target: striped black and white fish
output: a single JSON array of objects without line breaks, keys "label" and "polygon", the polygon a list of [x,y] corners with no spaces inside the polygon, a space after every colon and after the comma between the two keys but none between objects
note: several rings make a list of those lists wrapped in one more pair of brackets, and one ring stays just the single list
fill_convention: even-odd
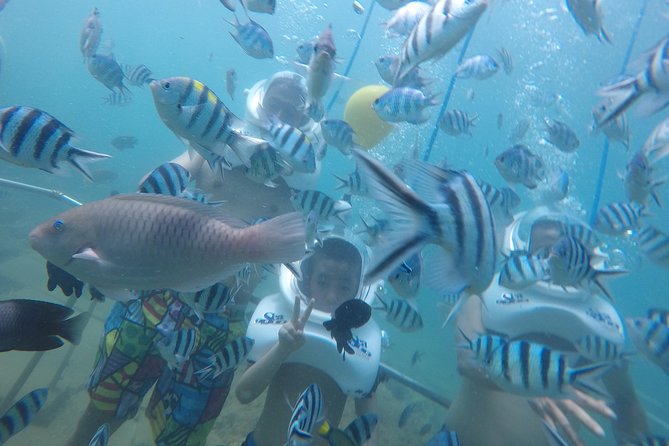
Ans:
[{"label": "striped black and white fish", "polygon": [[382,305],[381,309],[385,310],[387,320],[399,329],[405,332],[415,332],[423,327],[423,320],[419,312],[410,304],[406,301],[401,299],[394,299],[382,296],[378,293],[375,295]]},{"label": "striped black and white fish", "polygon": [[290,199],[296,210],[300,210],[306,216],[315,211],[315,216],[319,222],[324,222],[330,218],[335,217],[345,223],[344,216],[347,212],[351,210],[351,204],[344,200],[336,200],[336,201],[321,191],[308,189],[299,191],[293,189]]},{"label": "striped black and white fish", "polygon": [[389,84],[398,87],[402,86],[422,90],[428,85],[429,81],[424,78],[420,75],[419,67],[416,67],[409,71],[401,80],[394,84],[394,76],[398,66],[399,66],[399,55],[384,55],[377,58],[374,62],[378,72],[382,79]]},{"label": "striped black and white fish", "polygon": [[138,187],[138,192],[143,193],[151,193],[175,196],[179,196],[190,186],[192,179],[189,171],[181,165],[176,163],[169,162],[161,165],[156,168],[142,181]]},{"label": "striped black and white fish", "polygon": [[225,20],[236,29],[229,33],[246,54],[256,59],[274,58],[273,42],[269,34],[261,25],[249,18],[247,23],[241,24],[234,13],[235,23]]},{"label": "striped black and white fish", "polygon": [[444,425],[439,432],[432,437],[427,443],[426,446],[458,446],[460,445],[458,436],[456,432],[450,430]]},{"label": "striped black and white fish", "polygon": [[460,345],[459,348],[465,348],[472,352],[471,360],[472,359],[480,364],[482,364],[487,361],[492,355],[496,351],[509,342],[509,341],[506,337],[489,334],[482,334],[473,339],[467,336],[462,329],[458,328],[460,335],[465,339],[465,344]]},{"label": "striped black and white fish", "polygon": [[270,145],[264,140],[244,135],[238,130],[244,123],[231,112],[212,90],[199,81],[186,77],[172,77],[150,82],[150,86],[156,109],[162,121],[179,137],[187,140],[191,147],[205,159],[214,170],[219,170],[230,165],[230,154],[227,147],[231,148],[236,156],[244,164],[248,164],[249,157],[257,150],[262,150]]},{"label": "striped black and white fish", "polygon": [[249,179],[257,183],[264,184],[269,187],[278,187],[274,180],[280,176],[292,174],[293,170],[280,156],[274,147],[268,146],[267,148],[257,151],[251,155],[249,162],[244,174]]},{"label": "striped black and white fish", "polygon": [[315,383],[308,386],[299,396],[294,406],[287,432],[287,446],[306,446],[312,443],[313,432],[318,422],[322,421],[324,414],[324,401],[321,388]]},{"label": "striped black and white fish", "polygon": [[42,407],[46,401],[48,394],[48,389],[44,388],[40,388],[32,391],[23,397],[10,407],[0,419],[0,445],[5,443],[8,439],[16,434],[29,425],[33,418]]},{"label": "striped black and white fish", "polygon": [[175,369],[181,366],[190,359],[190,357],[198,347],[199,341],[199,330],[193,326],[193,328],[183,329],[168,332],[160,341],[156,342],[156,346],[161,355],[165,360],[170,368]]},{"label": "striped black and white fish", "polygon": [[411,70],[424,61],[441,57],[450,51],[475,25],[487,6],[489,0],[438,0],[429,12],[423,16],[413,29],[403,44],[400,55],[400,61],[394,76],[394,84],[403,79]]},{"label": "striped black and white fish", "polygon": [[570,286],[577,287],[587,286],[591,283],[595,285],[610,299],[612,298],[609,292],[599,280],[603,275],[611,276],[623,274],[627,272],[623,270],[604,270],[596,269],[591,266],[592,257],[585,246],[573,237],[562,237],[559,241],[550,248],[547,261],[550,269],[550,274],[551,282],[557,285],[564,287]]},{"label": "striped black and white fish", "polygon": [[652,362],[657,365],[669,375],[669,327],[657,321],[646,318],[626,318],[625,322],[629,335],[637,349],[648,359]]},{"label": "striped black and white fish", "polygon": [[643,149],[635,152],[627,163],[623,177],[624,190],[628,200],[640,203],[646,203],[651,196],[657,205],[661,205],[657,189],[666,182],[666,178],[656,176],[654,167],[655,163],[669,154],[669,144],[663,150],[653,151],[647,151]]},{"label": "striped black and white fish", "polygon": [[367,188],[364,179],[361,177],[359,169],[356,168],[347,178],[343,178],[338,176],[339,175],[334,175],[338,182],[337,190],[346,189],[347,193],[354,195],[365,195],[367,192]]},{"label": "striped black and white fish", "polygon": [[641,252],[653,262],[657,265],[665,268],[669,268],[669,236],[663,232],[649,225],[644,225],[636,234],[640,247]]},{"label": "striped black and white fish", "polygon": [[545,118],[545,123],[547,134],[545,139],[561,151],[565,153],[572,153],[579,147],[580,141],[573,130],[565,123],[561,121]]},{"label": "striped black and white fish", "polygon": [[154,80],[152,71],[149,68],[142,64],[134,66],[124,64],[122,68],[125,77],[130,84],[138,87],[142,87],[147,84]]},{"label": "striped black and white fish", "polygon": [[91,439],[88,446],[107,446],[109,440],[110,432],[109,424],[103,423],[97,430]]},{"label": "striped black and white fish", "polygon": [[514,289],[521,289],[540,281],[547,280],[550,276],[550,272],[549,267],[545,259],[535,255],[530,255],[524,251],[513,251],[502,264],[499,276],[499,284],[505,288]]},{"label": "striped black and white fish", "polygon": [[475,114],[471,116],[465,111],[458,109],[452,109],[446,111],[439,120],[439,128],[447,134],[454,136],[465,135],[471,136],[471,128],[476,127],[476,123],[479,115]]},{"label": "striped black and white fish", "polygon": [[507,186],[499,189],[481,180],[477,180],[477,183],[485,196],[491,208],[495,213],[495,218],[499,215],[508,219],[512,217],[514,209],[520,205],[521,200],[517,193]]},{"label": "striped black and white fish", "polygon": [[577,368],[570,367],[568,355],[540,344],[522,340],[514,340],[506,343],[492,352],[483,363],[490,377],[498,386],[507,391],[521,395],[532,397],[544,396],[551,397],[567,396],[570,386],[590,389],[590,385],[584,386],[584,381],[588,376],[602,371],[608,365],[600,363]]},{"label": "striped black and white fish", "polygon": [[351,126],[346,121],[337,119],[325,119],[320,122],[321,131],[326,142],[340,150],[345,155],[351,155],[351,150],[355,145],[354,141],[355,133]]},{"label": "striped black and white fish", "polygon": [[131,93],[123,83],[124,75],[123,70],[114,57],[100,54],[94,54],[89,58],[87,66],[89,71],[92,76],[106,87],[113,92],[117,92],[122,95],[131,95]]},{"label": "striped black and white fish", "polygon": [[195,372],[203,377],[207,377],[214,379],[224,372],[238,366],[243,362],[253,346],[255,342],[254,340],[245,336],[241,336],[226,344],[207,360],[209,365]]},{"label": "striped black and white fish", "polygon": [[423,281],[441,293],[468,290],[473,293],[484,291],[490,283],[497,266],[497,252],[494,219],[489,205],[475,179],[467,172],[447,170],[416,160],[407,161],[404,168],[406,181],[413,189],[408,188],[397,176],[380,163],[361,151],[354,151],[358,165],[368,185],[370,196],[377,201],[387,213],[391,224],[387,231],[386,241],[374,255],[374,259],[365,276],[366,281],[381,277],[400,262],[428,244],[434,244],[439,247],[425,257]]},{"label": "striped black and white fish", "polygon": [[40,169],[52,173],[59,171],[62,162],[68,162],[90,180],[94,179],[82,163],[83,160],[109,159],[109,155],[88,151],[74,147],[70,141],[75,137],[74,132],[59,120],[47,113],[38,109],[26,106],[13,106],[0,109],[0,158],[17,165],[27,167]]},{"label": "striped black and white fish", "polygon": [[669,326],[669,310],[657,308],[650,308],[647,312],[648,319],[654,320],[661,323],[666,326]]},{"label": "striped black and white fish", "polygon": [[512,57],[510,53],[507,49],[502,47],[502,48],[497,49],[498,58],[506,74],[508,75],[512,74],[514,66]]},{"label": "striped black and white fish", "polygon": [[133,102],[132,96],[128,95],[124,95],[118,92],[112,92],[106,96],[102,98],[103,103],[110,106],[125,106]]},{"label": "striped black and white fish", "polygon": [[581,356],[593,362],[598,363],[602,362],[619,364],[627,355],[622,349],[623,345],[606,339],[594,334],[590,334],[583,337],[576,342],[575,347]]},{"label": "striped black and white fish", "polygon": [[423,266],[423,260],[420,253],[415,253],[409,258],[405,260],[392,270],[390,272],[387,278],[388,282],[398,295],[403,298],[415,298],[420,288],[421,274]]},{"label": "striped black and white fish", "polygon": [[491,57],[487,55],[476,55],[466,59],[461,63],[458,66],[455,72],[455,76],[462,78],[474,78],[479,80],[483,80],[488,78],[495,74],[499,69],[499,64]]},{"label": "striped black and white fish", "polygon": [[194,293],[178,293],[178,299],[188,305],[196,314],[202,320],[205,314],[210,313],[219,313],[223,311],[226,305],[230,304],[238,289],[229,287],[223,283],[219,282],[210,287],[204,289]]},{"label": "striped black and white fish", "polygon": [[372,107],[381,120],[388,122],[407,122],[413,124],[420,124],[426,122],[429,118],[426,108],[439,104],[435,96],[427,96],[420,90],[408,87],[395,87],[373,101]]},{"label": "striped black and white fish", "polygon": [[359,416],[352,421],[344,430],[344,433],[348,435],[353,441],[355,446],[362,446],[371,436],[378,422],[378,416],[375,414],[370,412]]},{"label": "striped black and white fish", "polygon": [[316,151],[310,138],[298,128],[282,122],[278,118],[274,117],[270,119],[270,124],[268,130],[271,137],[271,141],[281,157],[295,172],[304,173],[313,173],[316,169]]},{"label": "striped black and white fish", "polygon": [[649,215],[645,205],[632,202],[627,203],[621,202],[610,203],[598,210],[595,216],[593,227],[600,232],[611,235],[622,235],[628,231],[631,231],[637,228],[642,218]]},{"label": "striped black and white fish", "polygon": [[669,91],[669,72],[666,68],[669,63],[669,35],[667,35],[653,48],[644,54],[639,62],[641,69],[635,76],[628,77],[612,85],[601,88],[598,92],[599,96],[612,97],[612,103],[597,121],[597,126],[602,127],[622,113],[634,103],[643,97],[645,103],[641,105],[643,111],[648,114],[655,113],[667,106],[669,103],[666,99],[666,95]]},{"label": "striped black and white fish", "polygon": [[495,160],[495,166],[504,179],[510,183],[520,183],[531,189],[535,189],[539,183],[545,180],[546,176],[546,172],[545,165],[541,157],[522,144],[517,144],[501,153]]}]

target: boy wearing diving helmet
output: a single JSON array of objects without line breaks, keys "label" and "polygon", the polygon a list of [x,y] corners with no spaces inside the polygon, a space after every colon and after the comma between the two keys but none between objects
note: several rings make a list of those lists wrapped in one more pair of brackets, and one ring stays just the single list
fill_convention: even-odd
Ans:
[{"label": "boy wearing diving helmet", "polygon": [[[350,299],[359,298],[365,300],[373,297],[369,287],[362,286],[361,282],[364,260],[363,254],[355,245],[345,239],[336,236],[325,239],[312,255],[301,262],[301,281],[284,268],[281,277],[281,293],[267,297],[260,302],[251,319],[247,335],[255,339],[255,344],[248,358],[253,362],[240,378],[235,392],[239,401],[245,404],[254,400],[267,388],[267,394],[263,410],[254,431],[250,433],[244,444],[264,446],[284,444],[292,410],[285,401],[294,402],[299,394],[310,384],[317,383],[322,392],[325,406],[324,412],[330,424],[339,425],[348,395],[355,398],[356,411],[359,415],[371,411],[372,401],[371,395],[375,386],[380,354],[380,329],[372,319],[354,332],[354,339],[351,344],[355,352],[344,360],[323,324],[340,304]],[[306,309],[300,312],[305,303]]]}]

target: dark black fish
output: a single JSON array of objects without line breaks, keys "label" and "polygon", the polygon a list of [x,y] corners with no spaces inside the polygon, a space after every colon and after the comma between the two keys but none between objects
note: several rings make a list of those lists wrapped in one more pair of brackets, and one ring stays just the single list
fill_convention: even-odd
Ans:
[{"label": "dark black fish", "polygon": [[112,145],[119,150],[123,150],[135,147],[138,142],[137,138],[133,136],[118,136],[111,141]]},{"label": "dark black fish", "polygon": [[68,307],[53,303],[23,299],[14,299],[10,300],[0,301],[0,351],[18,350],[27,351],[41,351],[55,349],[64,344],[62,338],[74,344],[79,344],[86,319],[86,313],[67,319],[75,312]]},{"label": "dark black fish", "polygon": [[345,353],[354,354],[354,351],[347,341],[354,339],[350,329],[360,327],[366,323],[370,318],[372,309],[367,303],[359,299],[351,299],[340,305],[334,312],[334,317],[330,320],[323,322],[324,327],[331,332],[331,336],[336,340],[338,352],[342,353],[345,359]]}]

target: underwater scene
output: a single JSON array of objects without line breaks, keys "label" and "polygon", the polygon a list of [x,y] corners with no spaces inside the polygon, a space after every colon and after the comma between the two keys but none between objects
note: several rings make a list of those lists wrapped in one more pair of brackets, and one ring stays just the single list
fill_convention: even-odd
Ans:
[{"label": "underwater scene", "polygon": [[0,0],[0,445],[343,446],[669,445],[669,0],[96,0]]}]

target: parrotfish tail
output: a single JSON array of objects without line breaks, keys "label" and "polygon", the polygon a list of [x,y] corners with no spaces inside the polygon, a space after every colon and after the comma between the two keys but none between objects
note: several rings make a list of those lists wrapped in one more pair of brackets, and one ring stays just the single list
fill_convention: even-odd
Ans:
[{"label": "parrotfish tail", "polygon": [[110,158],[110,155],[89,151],[84,150],[73,147],[68,150],[67,157],[67,161],[72,165],[91,181],[93,181],[93,178],[84,165],[80,163],[80,159],[92,160],[99,159]]},{"label": "parrotfish tail", "polygon": [[628,108],[641,96],[642,92],[636,78],[628,78],[611,86],[600,89],[597,93],[602,96],[609,96],[613,99],[607,106],[603,112],[596,120],[596,127],[601,128],[614,120]]},{"label": "parrotfish tail", "polygon": [[268,142],[262,139],[244,135],[236,131],[232,131],[230,136],[226,142],[245,166],[250,166],[250,159],[253,154],[260,150],[268,150],[272,147]]},{"label": "parrotfish tail", "polygon": [[72,318],[59,322],[58,327],[58,335],[67,340],[73,344],[77,345],[80,344],[82,332],[88,321],[88,313],[83,313]]},{"label": "parrotfish tail", "polygon": [[394,226],[391,230],[387,247],[383,252],[376,253],[374,261],[365,274],[365,282],[368,283],[383,276],[404,259],[409,257],[425,245],[430,240],[441,236],[440,216],[436,208],[432,206],[415,193],[394,174],[379,162],[359,150],[354,150],[353,154],[361,171],[362,176],[368,179],[368,189],[371,196],[384,204],[385,209],[390,215],[390,220],[394,222]]},{"label": "parrotfish tail", "polygon": [[254,236],[255,240],[250,241],[258,247],[259,254],[257,259],[248,259],[252,262],[259,263],[287,263],[301,259],[305,253],[305,222],[302,214],[298,212],[293,212],[276,217],[261,223],[252,227],[255,231]]}]

